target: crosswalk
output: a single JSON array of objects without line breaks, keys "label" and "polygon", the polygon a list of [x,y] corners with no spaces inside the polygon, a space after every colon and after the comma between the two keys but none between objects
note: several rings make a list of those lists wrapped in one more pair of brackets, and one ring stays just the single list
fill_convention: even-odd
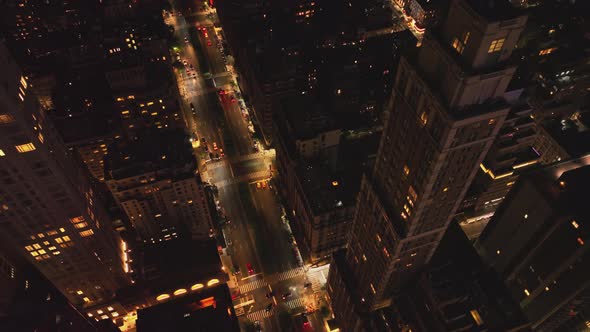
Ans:
[{"label": "crosswalk", "polygon": [[311,286],[313,292],[316,293],[320,292],[322,287],[322,285],[319,280],[315,279],[312,279],[311,282],[312,285]]},{"label": "crosswalk", "polygon": [[267,312],[265,309],[264,311],[264,309],[253,312],[246,315],[247,318],[252,321],[261,321],[262,319],[267,318],[273,315],[274,313],[274,307],[272,310]]},{"label": "crosswalk", "polygon": [[232,184],[246,181],[257,180],[268,178],[269,174],[269,170],[262,170],[264,171],[259,171],[246,174],[237,178],[226,179],[219,181],[214,182],[215,185],[219,188],[227,186]]},{"label": "crosswalk", "polygon": [[303,300],[303,298],[296,298],[286,302],[285,305],[290,309],[296,309],[305,308],[305,304]]},{"label": "crosswalk", "polygon": [[245,284],[239,285],[239,289],[242,294],[258,289],[262,287],[266,287],[269,285],[268,284],[265,280],[261,279],[257,279]]},{"label": "crosswalk", "polygon": [[305,274],[305,270],[302,268],[297,268],[293,269],[269,276],[267,279],[271,281],[271,283],[274,283],[301,276],[301,275]]}]

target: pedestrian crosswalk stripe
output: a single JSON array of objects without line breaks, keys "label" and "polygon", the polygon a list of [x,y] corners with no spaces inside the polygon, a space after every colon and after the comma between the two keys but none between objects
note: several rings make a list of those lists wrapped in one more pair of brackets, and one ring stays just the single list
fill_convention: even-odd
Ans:
[{"label": "pedestrian crosswalk stripe", "polygon": [[262,287],[266,287],[268,284],[267,282],[261,279],[257,279],[253,281],[246,284],[239,285],[239,289],[241,293],[245,293],[258,289]]},{"label": "pedestrian crosswalk stripe", "polygon": [[265,318],[267,318],[273,315],[274,313],[274,309],[268,312],[267,311],[263,309],[264,310],[259,310],[246,315],[247,318],[252,321],[259,321]]},{"label": "pedestrian crosswalk stripe", "polygon": [[292,300],[286,302],[286,304],[289,309],[304,308],[305,308],[305,304],[302,298],[296,298]]}]

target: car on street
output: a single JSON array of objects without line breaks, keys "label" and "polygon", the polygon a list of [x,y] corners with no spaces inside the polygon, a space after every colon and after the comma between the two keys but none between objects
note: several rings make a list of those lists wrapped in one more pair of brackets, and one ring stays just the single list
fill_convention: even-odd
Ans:
[{"label": "car on street", "polygon": [[205,145],[207,144],[203,145],[204,150],[207,152],[209,151],[209,149],[207,145]]},{"label": "car on street", "polygon": [[227,92],[223,89],[219,89],[218,91],[219,95],[225,95],[226,93]]},{"label": "car on street", "polygon": [[260,182],[257,182],[256,184],[256,188],[259,189],[261,189],[262,186]]},{"label": "car on street", "polygon": [[304,328],[307,328],[311,326],[310,322],[307,316],[307,315],[304,314],[306,313],[302,313],[301,316],[302,323]]},{"label": "car on street", "polygon": [[283,300],[284,300],[292,296],[292,293],[290,292],[286,292],[288,293],[284,293],[282,296]]},{"label": "car on street", "polygon": [[209,39],[207,42],[207,46],[212,46],[212,43]]},{"label": "car on street", "polygon": [[195,108],[193,103],[190,103],[190,107],[192,111],[195,111]]},{"label": "car on street", "polygon": [[218,150],[218,147],[216,142],[213,142],[213,150]]},{"label": "car on street", "polygon": [[209,154],[209,158],[212,159],[214,159],[214,157],[213,153],[210,152]]},{"label": "car on street", "polygon": [[239,274],[241,272],[240,269],[239,265],[235,264],[237,265],[234,265],[234,268],[235,274]]},{"label": "car on street", "polygon": [[268,312],[270,312],[272,309],[273,305],[274,304],[270,303],[265,307],[265,311]]},{"label": "car on street", "polygon": [[308,288],[312,286],[312,283],[310,282],[308,282],[304,284],[304,288]]},{"label": "car on street", "polygon": [[189,42],[188,38],[186,37],[185,36],[184,40],[187,45]]},{"label": "car on street", "polygon": [[271,292],[267,292],[265,295],[266,298],[271,298],[274,294],[274,292],[270,291]]},{"label": "car on street", "polygon": [[251,263],[247,263],[247,268],[248,272],[250,275],[254,274],[254,270]]},{"label": "car on street", "polygon": [[201,137],[201,141],[203,145],[204,144],[206,143],[206,138],[205,137]]}]

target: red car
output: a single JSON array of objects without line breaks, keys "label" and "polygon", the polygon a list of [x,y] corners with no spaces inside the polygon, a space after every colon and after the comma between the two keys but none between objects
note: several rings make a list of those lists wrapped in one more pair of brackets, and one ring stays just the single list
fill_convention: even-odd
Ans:
[{"label": "red car", "polygon": [[249,264],[248,262],[247,267],[248,272],[250,275],[254,274],[254,270],[250,262]]},{"label": "red car", "polygon": [[212,46],[212,43],[209,39],[207,42],[207,46]]}]

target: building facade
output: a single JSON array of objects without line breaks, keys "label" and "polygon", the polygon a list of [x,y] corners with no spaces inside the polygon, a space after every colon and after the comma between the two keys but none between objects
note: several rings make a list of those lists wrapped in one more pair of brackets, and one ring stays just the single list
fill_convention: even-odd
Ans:
[{"label": "building facade", "polygon": [[0,220],[2,238],[18,249],[31,262],[62,292],[71,303],[80,306],[91,306],[111,299],[117,289],[126,283],[127,279],[124,269],[126,264],[122,250],[123,244],[113,232],[110,218],[93,192],[82,172],[73,162],[51,123],[42,111],[33,94],[29,94],[29,84],[3,45],[0,51],[4,88],[0,92],[0,171],[2,176]]},{"label": "building facade", "polygon": [[476,246],[484,258],[501,276],[514,298],[520,305],[524,313],[534,329],[540,331],[574,331],[576,324],[589,320],[590,300],[589,296],[590,290],[589,243],[587,195],[587,190],[590,180],[589,155],[580,158],[550,165],[521,176],[480,237]]},{"label": "building facade", "polygon": [[124,140],[111,145],[105,163],[106,183],[116,202],[125,213],[144,242],[153,243],[177,237],[182,233],[190,234],[194,238],[208,238],[212,230],[212,223],[204,186],[196,170],[196,161],[192,153],[192,147],[187,137],[182,130],[157,130],[147,133],[141,134],[138,141],[128,142]]},{"label": "building facade", "polygon": [[[516,68],[504,63],[510,56],[527,19],[504,2],[456,1],[451,6],[447,20],[440,34],[427,33],[416,56],[404,56],[400,61],[390,107],[390,113],[382,138],[373,173],[364,177],[346,253],[346,261],[351,271],[360,302],[356,304],[362,313],[389,306],[392,297],[417,270],[428,263],[459,206],[481,163],[498,133],[509,111],[509,106],[502,98]],[[332,302],[340,303],[341,298],[330,294]],[[340,312],[335,312],[337,318],[343,318]]]}]

